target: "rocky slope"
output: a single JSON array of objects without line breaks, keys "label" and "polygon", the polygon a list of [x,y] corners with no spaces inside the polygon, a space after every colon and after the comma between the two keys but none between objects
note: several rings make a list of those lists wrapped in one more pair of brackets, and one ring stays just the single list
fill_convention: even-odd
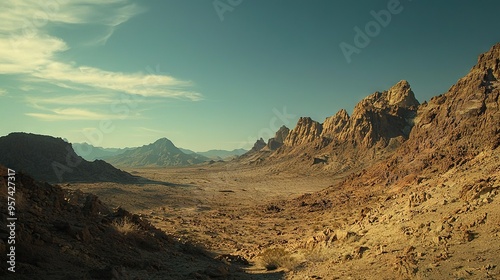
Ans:
[{"label": "rocky slope", "polygon": [[371,172],[369,171],[362,177],[371,177],[372,181],[389,185],[395,182],[421,176],[433,176],[444,173],[454,167],[460,166],[473,159],[483,153],[489,154],[500,145],[500,103],[499,99],[500,91],[498,79],[500,78],[500,44],[496,44],[488,51],[480,56],[477,63],[466,76],[462,78],[444,94],[433,98],[427,103],[420,105],[415,123],[408,140],[397,151],[395,155]]},{"label": "rocky slope", "polygon": [[97,160],[93,162],[86,161],[75,153],[70,143],[68,143],[59,138],[55,138],[50,136],[22,133],[12,133],[6,136],[0,137],[0,163],[13,169],[23,171],[31,175],[40,180],[52,182],[98,182],[109,181],[129,183],[137,181],[137,178],[128,173],[115,168],[109,164],[101,160]]},{"label": "rocky slope", "polygon": [[106,159],[106,161],[116,166],[123,167],[150,167],[157,166],[155,167],[176,166],[184,166],[201,163],[209,160],[206,157],[195,154],[186,154],[176,147],[171,141],[166,138],[161,138],[155,142],[141,147],[126,151],[124,153]]}]

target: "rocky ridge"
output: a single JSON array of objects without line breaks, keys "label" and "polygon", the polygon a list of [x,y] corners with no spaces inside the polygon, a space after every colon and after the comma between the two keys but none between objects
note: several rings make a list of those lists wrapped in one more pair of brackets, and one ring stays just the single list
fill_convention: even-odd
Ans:
[{"label": "rocky ridge", "polygon": [[368,148],[378,144],[383,146],[387,145],[390,139],[400,137],[407,138],[413,124],[412,121],[419,105],[409,84],[407,81],[400,81],[387,91],[381,92],[376,92],[360,101],[355,107],[351,117],[345,110],[341,110],[333,116],[328,118],[321,124],[309,118],[305,117],[300,118],[296,126],[288,135],[284,142],[284,146],[293,147],[314,142],[318,142],[316,147],[324,147],[332,143],[351,143],[357,146]]},{"label": "rocky ridge", "polygon": [[[246,159],[250,163],[277,165],[277,169],[282,170],[299,165],[303,167],[304,163],[317,169],[341,172],[352,167],[367,165],[369,161],[377,160],[391,154],[398,146],[408,138],[414,121],[419,103],[416,99],[409,83],[403,79],[385,92],[376,92],[363,99],[355,107],[351,117],[344,108],[321,123],[306,117],[300,117],[294,129],[290,130],[281,128],[277,133],[275,137],[270,139],[266,148],[263,140],[250,152],[253,156]],[[283,139],[282,143],[275,143],[278,138]]]},{"label": "rocky ridge", "polygon": [[290,131],[290,129],[283,125],[280,129],[276,132],[275,137],[269,139],[267,144],[266,145],[265,149],[272,151],[276,150],[282,146],[284,145],[285,140],[288,135]]}]

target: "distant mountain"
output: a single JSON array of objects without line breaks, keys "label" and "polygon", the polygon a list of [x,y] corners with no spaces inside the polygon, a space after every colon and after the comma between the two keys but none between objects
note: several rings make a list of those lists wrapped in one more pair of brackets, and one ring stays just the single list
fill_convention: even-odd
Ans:
[{"label": "distant mountain", "polygon": [[147,145],[123,152],[122,154],[108,158],[106,161],[116,166],[125,167],[150,167],[159,166],[163,167],[170,166],[184,166],[201,163],[210,160],[203,156],[195,154],[187,154],[183,152],[172,143],[171,141],[166,138],[161,138],[155,142]]},{"label": "distant mountain", "polygon": [[24,133],[12,133],[6,136],[0,137],[0,164],[4,165],[17,171],[27,173],[38,180],[57,183],[62,182],[100,182],[104,181],[121,182],[136,182],[138,178],[126,172],[115,168],[109,164],[101,160],[90,162],[77,155],[70,144],[59,138],[48,136]]},{"label": "distant mountain", "polygon": [[204,156],[211,159],[225,159],[233,157],[242,155],[248,151],[244,149],[235,149],[231,151],[225,150],[219,150],[213,149],[215,150],[211,150],[204,152],[198,152],[197,154]]},{"label": "distant mountain", "polygon": [[73,143],[72,146],[75,152],[80,156],[86,160],[91,161],[98,159],[104,160],[107,158],[115,156],[120,154],[128,150],[135,149],[133,148],[108,148],[96,147],[87,143]]},{"label": "distant mountain", "polygon": [[210,150],[203,152],[195,152],[191,150],[187,149],[179,148],[182,152],[186,154],[190,154],[194,155],[194,154],[203,156],[213,160],[219,160],[231,158],[236,157],[242,155],[248,151],[244,149],[235,149],[230,151],[228,150],[220,150],[216,149]]}]

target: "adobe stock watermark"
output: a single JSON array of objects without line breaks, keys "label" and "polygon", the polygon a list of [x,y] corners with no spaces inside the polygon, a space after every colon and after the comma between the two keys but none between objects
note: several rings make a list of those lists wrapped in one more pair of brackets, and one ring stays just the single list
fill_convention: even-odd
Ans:
[{"label": "adobe stock watermark", "polygon": [[227,12],[233,12],[237,6],[238,6],[245,0],[214,0],[212,4],[221,22],[224,21],[224,14]]},{"label": "adobe stock watermark", "polygon": [[6,245],[7,257],[8,271],[15,272],[16,266],[16,223],[17,219],[16,214],[16,203],[15,199],[16,189],[16,174],[15,170],[8,168],[7,179],[7,223],[8,240],[6,242],[9,246]]},{"label": "adobe stock watermark", "polygon": [[51,0],[47,1],[42,1],[37,3],[40,9],[33,14],[30,19],[25,19],[23,24],[20,28],[21,32],[20,36],[12,36],[15,34],[11,34],[10,39],[10,43],[13,49],[17,49],[17,48],[26,41],[22,39],[29,39],[34,38],[37,34],[37,30],[47,25],[52,18],[58,13],[60,9],[60,5],[59,1],[55,0]]},{"label": "adobe stock watermark", "polygon": [[[111,119],[104,119],[99,121],[97,125],[92,129],[82,131],[82,134],[90,145],[87,149],[80,147],[75,150],[76,156],[75,155],[70,147],[67,147],[67,152],[64,164],[53,160],[51,166],[59,182],[63,182],[65,172],[66,173],[72,173],[74,168],[75,168],[82,162],[82,158],[78,155],[84,156],[92,154],[93,147],[101,146],[101,145],[104,140],[105,135],[112,133],[116,128],[116,126]],[[131,115],[133,111],[139,107],[139,103],[145,99],[145,97],[141,95],[128,94],[122,93],[119,98],[110,104],[110,111],[118,116],[117,119],[122,120]],[[163,74],[160,70],[160,66],[157,64],[155,69],[149,66],[145,68],[146,72],[149,74],[148,78],[143,83],[144,86],[156,79]]]},{"label": "adobe stock watermark", "polygon": [[382,31],[382,29],[387,27],[391,23],[393,16],[401,13],[405,9],[401,3],[400,0],[389,0],[386,9],[383,9],[377,12],[373,10],[369,12],[373,19],[365,24],[363,29],[358,26],[353,27],[355,34],[353,40],[353,45],[344,41],[339,44],[339,46],[348,64],[351,63],[353,54],[360,54],[361,50],[369,46],[373,38],[377,37]]}]

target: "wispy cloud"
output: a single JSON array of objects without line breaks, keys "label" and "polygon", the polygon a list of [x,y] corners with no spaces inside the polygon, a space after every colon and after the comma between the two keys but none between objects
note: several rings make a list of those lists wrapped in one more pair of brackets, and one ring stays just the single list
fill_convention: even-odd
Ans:
[{"label": "wispy cloud", "polygon": [[113,114],[108,114],[89,110],[77,108],[62,108],[56,109],[51,110],[51,113],[27,113],[26,115],[45,121],[50,121],[73,120],[104,120],[123,119],[123,115]]},{"label": "wispy cloud", "polygon": [[53,62],[36,72],[31,74],[35,77],[40,78],[46,81],[59,82],[67,82],[94,87],[93,88],[110,90],[140,95],[147,97],[155,96],[157,97],[180,98],[185,98],[195,101],[202,99],[201,94],[184,89],[191,85],[191,82],[182,81],[170,76],[164,75],[137,73],[128,74],[124,73],[107,71],[92,67],[76,67],[63,63]]},{"label": "wispy cloud", "polygon": [[173,98],[179,98],[194,101],[202,99],[201,94],[191,90],[192,82],[179,80],[171,76],[156,72],[152,74],[141,72],[133,73],[113,72],[89,66],[79,65],[71,61],[64,61],[59,58],[58,54],[71,48],[64,40],[49,33],[48,24],[55,24],[101,25],[106,32],[103,36],[95,39],[95,44],[105,44],[118,26],[146,10],[140,6],[127,0],[62,0],[42,2],[35,0],[23,0],[19,1],[4,1],[0,16],[0,69],[0,74],[17,74],[25,82],[29,83],[34,81],[66,86],[78,90],[79,85],[100,90],[107,90],[150,97]]},{"label": "wispy cloud", "polygon": [[43,104],[52,105],[75,105],[106,104],[110,104],[116,101],[116,98],[107,94],[75,94],[77,95],[65,96],[50,97],[34,96],[30,96],[26,98],[26,103],[33,105],[45,105]]},{"label": "wispy cloud", "polygon": [[160,130],[152,129],[144,127],[137,127],[138,130],[147,132],[156,134],[167,135],[168,133],[168,132]]}]

